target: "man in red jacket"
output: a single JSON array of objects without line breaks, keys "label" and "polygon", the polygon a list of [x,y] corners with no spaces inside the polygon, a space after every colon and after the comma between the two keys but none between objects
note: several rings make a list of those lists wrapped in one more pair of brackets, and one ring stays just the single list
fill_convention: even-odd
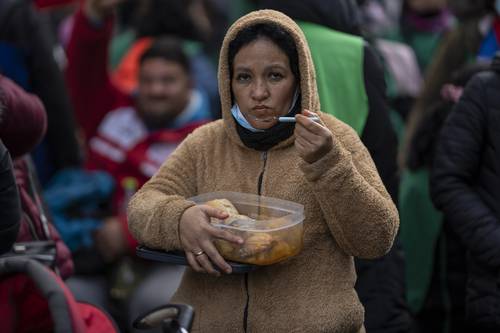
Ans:
[{"label": "man in red jacket", "polygon": [[[87,168],[105,170],[114,177],[118,186],[113,199],[114,217],[107,219],[95,236],[96,246],[105,260],[110,263],[135,250],[136,243],[129,233],[123,207],[126,205],[128,191],[136,189],[152,176],[177,145],[193,130],[211,119],[208,96],[193,86],[188,58],[177,40],[159,38],[140,57],[139,67],[138,88],[133,96],[126,95],[112,84],[108,71],[108,46],[112,36],[113,22],[112,11],[121,0],[86,0],[75,16],[73,29],[67,49],[68,64],[66,75],[68,86],[74,105],[76,118],[81,128],[87,152],[86,163]],[[151,299],[163,293],[157,291],[155,295],[149,295]],[[163,304],[169,300],[164,296]]]},{"label": "man in red jacket", "polygon": [[[113,25],[112,9],[121,1],[88,0],[84,2],[82,9],[76,14],[72,33],[68,47],[68,66],[66,75],[78,122],[82,131],[87,150],[87,168],[105,170],[114,177],[118,185],[113,204],[115,214],[119,215],[121,207],[125,205],[124,199],[123,180],[131,177],[136,178],[139,187],[155,173],[161,164],[182,140],[196,127],[210,120],[211,115],[208,100],[203,92],[193,87],[190,71],[189,61],[178,41],[170,39],[158,39],[140,58],[138,89],[134,97],[126,95],[116,88],[110,80],[107,67],[108,53],[108,45],[111,38]],[[132,251],[136,244],[127,231],[126,220],[122,218],[122,231],[118,230],[118,225],[114,219],[107,222],[97,237],[100,244],[107,249],[103,253],[109,260],[113,260],[125,251],[125,244]]]}]

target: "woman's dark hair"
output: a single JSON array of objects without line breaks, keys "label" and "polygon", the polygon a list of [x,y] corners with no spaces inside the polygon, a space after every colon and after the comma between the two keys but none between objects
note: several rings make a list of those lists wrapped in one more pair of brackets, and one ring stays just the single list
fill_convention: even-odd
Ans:
[{"label": "woman's dark hair", "polygon": [[188,57],[184,51],[183,46],[180,40],[176,38],[170,37],[162,37],[157,39],[152,43],[151,47],[144,52],[140,58],[140,65],[142,65],[145,61],[149,59],[158,58],[176,63],[182,66],[186,73],[190,73],[190,62]]},{"label": "woman's dark hair", "polygon": [[243,46],[247,45],[256,40],[262,38],[267,38],[279,47],[288,57],[291,70],[294,75],[297,82],[300,81],[300,74],[298,62],[298,54],[295,42],[291,35],[286,30],[274,23],[260,23],[245,28],[238,32],[235,38],[229,43],[228,52],[228,62],[231,79],[233,75],[233,67],[234,57]]}]

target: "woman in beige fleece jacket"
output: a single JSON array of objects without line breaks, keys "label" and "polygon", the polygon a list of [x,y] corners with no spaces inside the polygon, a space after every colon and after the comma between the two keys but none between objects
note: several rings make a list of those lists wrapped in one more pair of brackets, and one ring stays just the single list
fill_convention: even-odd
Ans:
[{"label": "woman in beige fleece jacket", "polygon": [[[227,32],[220,54],[219,81],[223,118],[198,129],[189,136],[168,159],[159,171],[134,197],[129,206],[129,228],[140,242],[150,247],[167,250],[181,249],[185,251],[192,269],[188,269],[172,302],[192,304],[196,312],[192,332],[363,332],[363,309],[354,290],[356,277],[352,257],[373,258],[383,255],[390,249],[399,224],[397,211],[382,183],[367,151],[353,130],[337,119],[321,112],[316,87],[314,68],[306,41],[300,29],[290,18],[276,11],[265,10],[251,13],[238,20]],[[195,204],[185,198],[212,191],[234,191],[263,195],[297,202],[305,206],[304,247],[300,254],[281,263],[262,267],[248,274],[230,274],[230,267],[219,255],[213,244],[213,238],[222,238],[235,242],[242,242],[237,237],[216,229],[209,224],[210,216],[225,218],[223,213],[207,206]],[[274,117],[283,115],[296,116],[297,123],[279,124]],[[321,118],[316,123],[307,117],[315,114]],[[215,271],[213,265],[217,265],[222,275]]]}]

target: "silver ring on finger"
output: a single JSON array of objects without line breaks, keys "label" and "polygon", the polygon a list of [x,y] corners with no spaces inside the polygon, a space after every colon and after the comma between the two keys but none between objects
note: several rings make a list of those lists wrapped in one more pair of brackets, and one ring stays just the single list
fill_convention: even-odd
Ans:
[{"label": "silver ring on finger", "polygon": [[192,252],[196,258],[197,257],[198,257],[204,254],[205,252],[203,250],[199,249],[200,250],[193,250]]}]

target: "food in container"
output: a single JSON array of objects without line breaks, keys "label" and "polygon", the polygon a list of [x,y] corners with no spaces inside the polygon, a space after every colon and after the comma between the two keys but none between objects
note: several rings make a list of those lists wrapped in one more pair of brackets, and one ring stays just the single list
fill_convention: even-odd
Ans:
[{"label": "food in container", "polygon": [[304,209],[303,205],[293,202],[280,199],[237,192],[213,192],[197,196],[189,199],[198,204],[206,204],[229,213],[229,217],[223,220],[215,218],[211,218],[211,223],[215,226],[226,230],[243,238],[244,243],[240,245],[222,240],[215,240],[215,245],[223,257],[228,260],[257,265],[270,265],[286,259],[296,255],[301,251],[303,244],[303,231]]}]

